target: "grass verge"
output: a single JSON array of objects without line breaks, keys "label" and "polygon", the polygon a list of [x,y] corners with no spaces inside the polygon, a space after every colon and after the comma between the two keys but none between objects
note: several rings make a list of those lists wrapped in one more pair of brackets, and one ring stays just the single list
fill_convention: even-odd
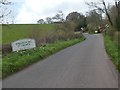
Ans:
[{"label": "grass verge", "polygon": [[120,48],[120,46],[117,45],[113,43],[113,42],[109,36],[108,35],[104,35],[104,41],[106,50],[109,56],[111,57],[112,61],[115,65],[119,72],[120,72],[120,65],[119,67],[120,63],[120,57],[119,59],[120,53],[119,54]]},{"label": "grass verge", "polygon": [[0,80],[2,77],[2,55],[0,53]]},{"label": "grass verge", "polygon": [[3,55],[2,68],[2,77],[3,79],[8,76],[18,71],[19,71],[24,68],[31,64],[32,64],[43,59],[44,58],[45,58],[50,55],[63,49],[70,46],[80,42],[84,40],[84,38],[80,38],[78,39],[74,39],[66,41],[58,41],[52,44],[47,44],[46,46],[38,47],[33,49],[22,51],[17,52],[13,52],[4,56]]}]

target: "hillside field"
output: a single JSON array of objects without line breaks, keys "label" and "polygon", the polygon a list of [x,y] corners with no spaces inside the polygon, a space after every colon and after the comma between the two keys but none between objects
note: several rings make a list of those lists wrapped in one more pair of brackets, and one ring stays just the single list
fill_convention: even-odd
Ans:
[{"label": "hillside field", "polygon": [[41,34],[42,32],[46,33],[49,33],[49,31],[54,30],[55,30],[54,27],[54,25],[52,24],[12,24],[8,25],[2,25],[2,29],[0,29],[0,32],[2,32],[2,44],[4,45],[5,44],[9,44],[14,41],[25,38],[29,38],[32,33],[33,35],[35,30],[40,30]]}]

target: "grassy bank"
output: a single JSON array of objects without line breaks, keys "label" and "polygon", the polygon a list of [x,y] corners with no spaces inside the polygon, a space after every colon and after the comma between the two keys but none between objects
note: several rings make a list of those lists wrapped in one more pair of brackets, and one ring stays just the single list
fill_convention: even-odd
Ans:
[{"label": "grassy bank", "polygon": [[112,62],[115,64],[116,68],[120,71],[120,65],[119,67],[120,63],[120,58],[119,57],[120,55],[119,50],[120,52],[120,47],[119,46],[114,44],[110,37],[108,35],[104,35],[104,41],[106,49],[106,50],[108,54],[111,58]]},{"label": "grassy bank", "polygon": [[2,77],[2,56],[0,54],[0,80]]},{"label": "grassy bank", "polygon": [[67,47],[75,44],[84,40],[83,36],[82,38],[69,40],[67,41],[58,41],[52,44],[48,44],[44,46],[38,47],[37,48],[24,51],[15,52],[8,54],[4,56],[3,55],[3,60],[2,65],[3,63],[2,72],[3,77],[2,75],[3,79],[4,78],[24,68],[31,64],[32,64],[43,59],[44,58],[45,58],[50,55],[63,49]]}]

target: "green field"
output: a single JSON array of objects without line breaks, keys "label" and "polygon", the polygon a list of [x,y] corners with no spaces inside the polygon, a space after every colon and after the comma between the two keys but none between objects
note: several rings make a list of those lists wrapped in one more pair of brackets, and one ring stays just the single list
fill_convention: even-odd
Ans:
[{"label": "green field", "polygon": [[31,34],[34,34],[34,31],[39,30],[40,30],[42,34],[42,32],[46,33],[52,30],[54,30],[54,25],[52,24],[15,24],[11,25],[2,25],[2,31],[0,29],[0,34],[2,32],[2,44],[9,44],[14,41],[19,40],[17,39],[29,38]]}]

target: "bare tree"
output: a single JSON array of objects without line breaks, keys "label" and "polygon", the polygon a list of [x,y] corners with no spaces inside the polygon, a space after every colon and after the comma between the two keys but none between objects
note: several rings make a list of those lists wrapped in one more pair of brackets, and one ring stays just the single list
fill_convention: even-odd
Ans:
[{"label": "bare tree", "polygon": [[4,23],[8,23],[7,20],[3,19],[11,13],[11,10],[8,9],[10,8],[4,7],[10,5],[12,3],[10,1],[6,0],[1,0],[0,3],[0,10],[1,8],[0,13],[0,23],[3,24]]},{"label": "bare tree", "polygon": [[7,0],[1,0],[0,3],[0,4],[7,5],[11,4],[11,2]]},{"label": "bare tree", "polygon": [[52,22],[52,18],[48,17],[46,17],[46,22],[49,24],[53,23]]},{"label": "bare tree", "polygon": [[[99,1],[101,2],[95,3],[96,2],[86,3],[86,4],[90,6],[95,8],[97,10],[103,12],[101,13],[105,13],[112,27],[113,25],[113,23],[109,14],[107,6],[105,1],[103,0]],[[99,6],[102,5],[104,7]]]},{"label": "bare tree", "polygon": [[52,19],[58,22],[64,22],[64,15],[62,11],[58,11],[58,12]]},{"label": "bare tree", "polygon": [[39,24],[44,24],[45,23],[43,19],[41,19],[36,22]]}]

